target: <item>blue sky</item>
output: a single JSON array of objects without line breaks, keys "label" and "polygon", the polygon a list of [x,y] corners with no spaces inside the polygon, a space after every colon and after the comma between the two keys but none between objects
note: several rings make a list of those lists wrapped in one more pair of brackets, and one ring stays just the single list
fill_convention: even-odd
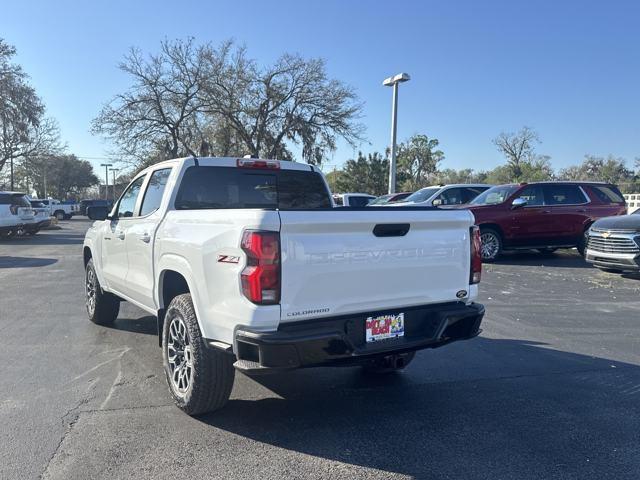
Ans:
[{"label": "blue sky", "polygon": [[[537,130],[543,142],[537,151],[551,156],[554,166],[560,167],[579,162],[585,154],[624,156],[631,163],[640,152],[640,1],[393,1],[224,1],[22,1],[4,2],[0,19],[0,36],[18,48],[18,58],[53,116],[58,120],[70,151],[84,157],[104,157],[110,146],[89,133],[89,123],[105,102],[128,86],[128,78],[115,67],[130,46],[156,52],[161,40],[194,36],[198,41],[218,43],[229,37],[247,45],[250,54],[260,62],[271,62],[285,51],[326,59],[330,75],[351,84],[365,103],[363,123],[370,143],[361,145],[362,151],[383,151],[389,141],[391,90],[381,85],[383,78],[401,71],[409,72],[413,80],[401,86],[398,131],[399,140],[420,132],[439,139],[446,158],[442,167],[488,169],[503,161],[490,140],[502,131],[514,131],[527,124]],[[327,167],[340,164],[354,155],[353,149],[342,143]]]}]

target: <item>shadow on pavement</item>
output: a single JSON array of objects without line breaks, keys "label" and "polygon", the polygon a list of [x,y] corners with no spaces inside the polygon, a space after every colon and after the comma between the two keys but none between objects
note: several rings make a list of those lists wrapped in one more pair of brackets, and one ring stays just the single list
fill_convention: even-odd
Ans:
[{"label": "shadow on pavement", "polygon": [[33,236],[12,237],[8,239],[0,240],[0,247],[4,245],[23,246],[30,245],[61,245],[82,244],[84,240],[84,232],[80,233],[81,232],[76,233],[64,232],[64,230],[57,230],[44,233],[41,232]]},{"label": "shadow on pavement", "polygon": [[372,379],[353,367],[343,376],[330,369],[314,369],[252,378],[279,397],[259,400],[231,400],[224,410],[199,418],[204,423],[262,443],[320,458],[421,478],[587,478],[637,478],[640,473],[640,435],[640,371],[639,366],[549,349],[542,344],[517,340],[479,339],[474,340],[484,366],[464,361],[446,372],[464,376],[465,369],[478,370],[468,378],[429,382],[431,377],[442,372],[430,372],[429,354],[421,353],[405,372]]},{"label": "shadow on pavement", "polygon": [[138,318],[132,319],[119,318],[111,325],[105,325],[104,327],[108,329],[124,331],[135,333],[151,335],[157,335],[157,321],[155,317],[151,316],[146,316]]},{"label": "shadow on pavement", "polygon": [[4,256],[0,256],[0,268],[21,268],[38,267],[42,267],[54,264],[59,260],[52,258],[30,257],[22,257]]},{"label": "shadow on pavement", "polygon": [[593,268],[590,264],[586,262],[580,254],[574,250],[565,249],[550,253],[542,253],[535,251],[516,251],[506,252],[492,264],[501,265],[512,265],[535,266],[562,268],[584,268],[588,269]]}]

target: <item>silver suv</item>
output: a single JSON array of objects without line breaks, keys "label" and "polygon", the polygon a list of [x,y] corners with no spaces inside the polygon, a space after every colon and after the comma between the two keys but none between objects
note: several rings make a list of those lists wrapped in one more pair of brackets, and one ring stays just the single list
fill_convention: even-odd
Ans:
[{"label": "silver suv", "polygon": [[401,202],[394,203],[395,206],[407,206],[411,205],[420,206],[437,206],[460,205],[466,204],[472,201],[476,196],[492,187],[492,185],[482,184],[452,184],[448,185],[441,185],[425,187],[413,193]]}]

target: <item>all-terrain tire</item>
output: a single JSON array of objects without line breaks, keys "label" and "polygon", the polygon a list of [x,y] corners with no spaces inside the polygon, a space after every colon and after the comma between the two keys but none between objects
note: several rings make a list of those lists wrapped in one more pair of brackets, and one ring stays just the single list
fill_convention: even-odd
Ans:
[{"label": "all-terrain tire", "polygon": [[220,409],[227,403],[234,383],[235,371],[233,365],[235,358],[232,354],[226,353],[207,346],[201,334],[190,294],[182,294],[175,297],[170,303],[165,314],[162,337],[163,361],[168,386],[177,406],[187,414],[193,416],[202,414]]},{"label": "all-terrain tire", "polygon": [[114,295],[108,292],[104,292],[101,287],[94,267],[93,259],[90,259],[86,266],[85,279],[85,285],[86,307],[89,318],[93,323],[100,325],[111,325],[117,318],[120,306],[120,300]]}]

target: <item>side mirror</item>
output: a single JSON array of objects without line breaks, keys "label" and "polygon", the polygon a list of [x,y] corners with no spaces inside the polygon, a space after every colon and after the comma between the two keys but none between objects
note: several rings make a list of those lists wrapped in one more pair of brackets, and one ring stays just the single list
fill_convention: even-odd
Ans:
[{"label": "side mirror", "polygon": [[432,205],[436,207],[439,206],[441,206],[443,203],[442,199],[435,199],[432,201]]},{"label": "side mirror", "polygon": [[109,212],[108,207],[104,206],[91,206],[87,208],[87,215],[89,219],[94,220],[107,220]]},{"label": "side mirror", "polygon": [[514,209],[520,208],[526,206],[528,201],[522,198],[516,198],[512,203],[511,208]]}]

